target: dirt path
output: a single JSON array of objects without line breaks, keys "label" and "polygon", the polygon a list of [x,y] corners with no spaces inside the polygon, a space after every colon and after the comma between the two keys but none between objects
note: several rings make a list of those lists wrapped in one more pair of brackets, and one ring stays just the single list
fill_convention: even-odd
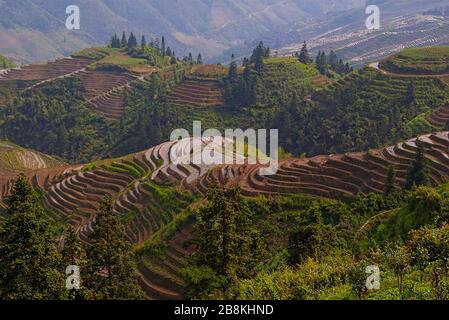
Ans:
[{"label": "dirt path", "polygon": [[398,210],[396,209],[398,208],[386,211],[384,211],[382,212],[373,216],[366,221],[359,230],[359,232],[362,232],[367,230],[371,223],[375,221],[379,218],[387,218],[393,211]]},{"label": "dirt path", "polygon": [[379,62],[369,63],[369,67],[375,69],[385,75],[397,77],[412,78],[427,78],[431,77],[436,78],[442,78],[449,77],[449,73],[443,74],[426,74],[428,75],[422,74],[410,74],[396,73],[382,69]]}]

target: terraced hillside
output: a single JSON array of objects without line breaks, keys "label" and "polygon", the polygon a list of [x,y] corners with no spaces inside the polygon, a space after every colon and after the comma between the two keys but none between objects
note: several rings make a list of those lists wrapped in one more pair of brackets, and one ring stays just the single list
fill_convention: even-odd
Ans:
[{"label": "terraced hillside", "polygon": [[415,48],[407,49],[398,54],[391,57],[381,62],[380,66],[384,69],[391,72],[407,74],[445,74],[449,73],[449,46],[442,46],[438,47]]},{"label": "terraced hillside", "polygon": [[4,70],[0,75],[0,82],[17,81],[32,81],[39,82],[51,80],[63,76],[65,76],[79,72],[92,62],[94,60],[87,58],[64,58],[45,64],[26,65],[19,68]]},{"label": "terraced hillside", "polygon": [[257,104],[266,107],[272,107],[280,101],[289,101],[295,93],[301,95],[310,93],[313,87],[321,87],[328,83],[327,78],[319,75],[318,71],[312,66],[301,63],[296,57],[272,57],[264,60],[264,67],[260,77],[262,83],[256,88]]},{"label": "terraced hillside", "polygon": [[429,114],[426,119],[433,127],[444,129],[447,125],[449,121],[449,104],[446,104],[435,111]]},{"label": "terraced hillside", "polygon": [[439,185],[449,180],[449,132],[441,132],[421,136],[389,147],[365,152],[350,153],[299,159],[292,158],[280,162],[278,172],[271,176],[263,176],[259,174],[260,165],[234,166],[221,166],[215,168],[191,185],[193,190],[203,194],[214,180],[228,184],[239,185],[245,195],[252,196],[263,194],[298,193],[329,198],[340,198],[351,197],[358,194],[366,194],[374,192],[382,193],[385,189],[389,167],[394,167],[397,176],[396,182],[399,187],[404,185],[408,169],[415,158],[418,143],[424,146],[428,168],[429,178],[432,185]]},{"label": "terraced hillside", "polygon": [[204,107],[221,105],[224,103],[223,94],[223,88],[217,80],[211,79],[192,80],[187,79],[183,83],[172,90],[168,97],[169,101],[173,104],[183,106]]},{"label": "terraced hillside", "polygon": [[[138,153],[119,159],[101,161],[83,166],[66,166],[27,172],[33,184],[41,190],[43,201],[56,220],[76,226],[81,239],[87,243],[101,199],[108,194],[114,199],[114,209],[123,219],[126,224],[126,237],[140,249],[149,241],[156,242],[170,229],[170,236],[165,236],[163,250],[156,254],[139,254],[138,271],[140,275],[140,282],[148,299],[182,299],[184,283],[180,270],[188,264],[188,258],[194,249],[187,240],[191,237],[190,223],[173,224],[189,206],[193,204],[196,198],[186,190],[202,196],[214,180],[224,185],[239,185],[246,196],[285,194],[304,194],[328,198],[345,198],[373,192],[381,193],[385,189],[389,167],[394,167],[397,176],[396,183],[399,187],[404,184],[408,168],[415,157],[418,143],[424,147],[430,181],[434,185],[440,185],[449,179],[449,131],[424,135],[389,147],[362,152],[303,158],[292,158],[280,161],[277,173],[270,176],[262,176],[258,173],[262,165],[209,165],[175,164],[185,156],[191,156],[194,143],[199,143],[205,148],[222,144],[216,138],[196,140],[186,139],[179,142],[168,142]],[[12,178],[7,181],[0,179],[1,191],[0,199],[7,195],[12,185]]]},{"label": "terraced hillside", "polygon": [[3,207],[2,199],[10,192],[13,185],[14,178],[20,173],[27,173],[34,182],[35,185],[48,185],[53,179],[53,177],[62,174],[68,167],[63,162],[44,154],[38,152],[23,148],[8,142],[0,141],[0,212]]},{"label": "terraced hillside", "polygon": [[34,170],[43,169],[60,166],[64,163],[47,155],[37,152],[22,148],[18,146],[8,142],[0,141],[0,173],[4,174],[8,172],[13,173],[22,171],[27,170]]},{"label": "terraced hillside", "polygon": [[108,118],[116,120],[122,116],[125,108],[125,101],[124,97],[126,88],[130,86],[133,80],[137,79],[137,77],[125,72],[92,71],[91,71],[81,71],[78,75],[82,82],[86,91],[85,98],[96,112]]}]

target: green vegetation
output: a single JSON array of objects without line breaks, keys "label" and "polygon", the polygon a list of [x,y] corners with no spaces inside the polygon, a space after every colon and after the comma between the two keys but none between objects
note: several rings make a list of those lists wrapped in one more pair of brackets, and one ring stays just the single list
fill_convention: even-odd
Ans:
[{"label": "green vegetation", "polygon": [[62,257],[57,251],[55,241],[56,235],[52,226],[46,218],[43,210],[38,204],[36,195],[24,176],[18,177],[11,195],[6,199],[8,220],[0,227],[0,300],[37,300],[60,299],[66,298],[65,279],[63,272]]},{"label": "green vegetation", "polygon": [[399,54],[389,58],[381,63],[381,66],[385,69],[392,72],[412,74],[444,74],[449,72],[449,46],[440,46],[438,47],[414,48],[406,49]]},{"label": "green vegetation", "polygon": [[13,63],[5,57],[1,55],[0,56],[0,69],[7,69],[16,67],[14,63]]},{"label": "green vegetation", "polygon": [[87,256],[90,262],[87,264],[86,281],[86,286],[91,290],[94,299],[106,300],[117,299],[124,300],[139,299],[143,299],[143,294],[137,282],[137,276],[135,273],[135,267],[131,245],[125,238],[125,228],[119,216],[113,212],[112,199],[105,198],[97,215],[94,230],[91,236],[93,242],[87,251]]},{"label": "green vegetation", "polygon": [[[24,175],[20,175],[17,179],[11,194],[6,200],[6,219],[0,226],[0,300],[55,300],[78,299],[99,299],[103,300],[122,299],[142,299],[143,295],[138,285],[135,273],[134,256],[131,245],[125,238],[125,230],[120,216],[113,212],[111,200],[106,198],[103,202],[96,219],[90,239],[93,245],[86,247],[80,243],[74,230],[69,226],[64,232],[53,222],[47,218],[48,213],[40,206],[37,193],[34,191]],[[82,282],[79,290],[67,290],[66,285],[66,268],[70,265],[76,265],[80,267]],[[64,235],[64,241],[59,243],[54,239],[61,239]]]},{"label": "green vegetation", "polygon": [[[255,271],[252,275],[242,274],[232,285],[220,290],[223,279],[217,279],[211,269],[187,269],[187,275],[195,281],[191,282],[190,292],[201,292],[195,297],[219,299],[231,296],[238,299],[284,299],[288,300],[331,299],[344,300],[367,299],[379,300],[390,299],[448,299],[445,273],[448,255],[447,251],[449,232],[447,225],[448,208],[447,194],[448,186],[438,189],[424,187],[414,188],[411,192],[382,195],[372,194],[343,202],[300,196],[282,196],[250,200],[249,205],[252,214],[251,224],[256,230],[245,233],[248,240],[255,233],[262,246],[267,248],[267,256],[262,255],[255,269],[248,268],[244,271]],[[380,290],[368,290],[365,285],[367,277],[366,268],[373,265],[379,267],[381,273]],[[219,210],[214,216],[226,213],[225,207],[232,204],[234,200],[223,200],[218,207],[212,203],[204,207],[202,213],[213,212],[212,208]],[[205,266],[218,261],[218,256],[208,255],[209,249],[199,246],[199,253]],[[211,239],[206,232],[198,232],[199,242]],[[226,242],[217,242],[215,252],[223,252]],[[215,231],[220,234],[227,229],[223,228]],[[377,216],[383,216],[382,220],[375,221]],[[213,239],[227,239],[220,236]]]}]

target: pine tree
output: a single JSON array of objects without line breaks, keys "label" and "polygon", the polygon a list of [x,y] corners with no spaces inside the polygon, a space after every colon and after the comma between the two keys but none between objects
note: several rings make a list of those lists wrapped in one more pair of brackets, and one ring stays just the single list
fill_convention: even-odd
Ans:
[{"label": "pine tree", "polygon": [[329,60],[328,64],[329,64],[331,69],[337,72],[338,72],[338,63],[339,61],[337,56],[333,50],[332,49],[329,55]]},{"label": "pine tree", "polygon": [[259,73],[263,71],[264,65],[263,60],[269,56],[269,49],[264,46],[263,42],[260,42],[258,46],[253,50],[253,53],[250,59],[250,63],[254,63],[255,67],[255,70]]},{"label": "pine tree", "polygon": [[299,55],[299,61],[305,64],[306,64],[310,63],[311,59],[309,54],[307,46],[306,41],[304,41],[303,46]]},{"label": "pine tree", "polygon": [[111,48],[120,48],[121,44],[120,45],[120,40],[117,35],[116,33],[111,39]]},{"label": "pine tree", "polygon": [[167,56],[172,57],[173,55],[173,53],[170,47],[167,47],[166,54]]},{"label": "pine tree", "polygon": [[395,192],[396,190],[396,173],[394,169],[394,167],[390,166],[388,169],[387,181],[385,189],[385,195],[389,195]]},{"label": "pine tree", "polygon": [[36,194],[24,175],[20,175],[16,181],[11,194],[6,200],[8,218],[0,232],[0,299],[40,300],[45,299],[67,299],[67,291],[65,287],[65,278],[61,256],[57,251],[56,241],[57,235],[53,232],[54,228],[45,217],[43,209],[39,206]]},{"label": "pine tree", "polygon": [[128,42],[127,44],[128,48],[133,48],[137,47],[138,43],[137,45],[137,39],[134,35],[132,31],[129,37]]},{"label": "pine tree", "polygon": [[66,230],[64,236],[63,247],[61,252],[63,261],[63,266],[67,268],[69,266],[78,266],[80,269],[81,277],[80,281],[81,281],[79,290],[72,290],[69,294],[69,298],[73,300],[78,300],[87,298],[92,295],[83,286],[82,280],[86,277],[85,269],[87,265],[86,254],[85,250],[83,246],[79,240],[77,234],[75,230],[71,225]]},{"label": "pine tree", "polygon": [[121,42],[121,47],[125,47],[128,45],[127,36],[126,38],[126,34],[127,33],[123,32]]},{"label": "pine tree", "polygon": [[161,39],[157,38],[154,40],[154,47],[159,54],[160,52],[160,40]]},{"label": "pine tree", "polygon": [[426,169],[426,163],[424,149],[423,145],[417,142],[418,148],[414,161],[413,161],[409,170],[407,176],[405,187],[407,190],[411,190],[415,186],[426,185],[428,181]]},{"label": "pine tree", "polygon": [[164,56],[166,53],[166,49],[165,38],[166,37],[162,36],[161,45],[161,54]]},{"label": "pine tree", "polygon": [[143,36],[142,34],[141,45],[142,49],[144,49],[147,45],[146,39],[144,34]]},{"label": "pine tree", "polygon": [[229,68],[228,74],[228,78],[231,83],[235,83],[238,79],[238,74],[237,63],[234,61],[232,61]]},{"label": "pine tree", "polygon": [[200,54],[198,54],[197,61],[196,63],[200,65],[204,64],[203,63],[202,55]]},{"label": "pine tree", "polygon": [[256,265],[265,258],[264,246],[261,241],[261,237],[259,231],[252,226],[252,221],[253,215],[246,201],[241,197],[239,189],[221,189],[214,185],[209,191],[207,197],[208,203],[198,211],[195,242],[198,246],[198,250],[194,256],[195,262],[197,266],[209,268],[218,275],[224,277],[226,283],[224,290],[228,288],[240,278],[244,278],[253,275]]},{"label": "pine tree", "polygon": [[86,282],[86,286],[95,294],[95,298],[104,300],[119,299],[142,299],[142,293],[137,282],[131,244],[125,237],[125,228],[118,214],[113,211],[112,198],[106,197],[102,202],[93,228],[93,232],[91,236],[92,246],[87,250],[89,275]]}]

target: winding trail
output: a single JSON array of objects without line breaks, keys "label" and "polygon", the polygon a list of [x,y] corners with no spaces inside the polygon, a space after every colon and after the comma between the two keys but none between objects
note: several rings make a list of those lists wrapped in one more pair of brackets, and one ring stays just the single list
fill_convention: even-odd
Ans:
[{"label": "winding trail", "polygon": [[437,78],[442,78],[449,77],[449,73],[439,74],[415,74],[397,73],[385,70],[380,67],[380,62],[374,62],[367,65],[370,67],[377,70],[378,71],[385,75],[397,77],[412,78],[430,78],[428,77]]}]

